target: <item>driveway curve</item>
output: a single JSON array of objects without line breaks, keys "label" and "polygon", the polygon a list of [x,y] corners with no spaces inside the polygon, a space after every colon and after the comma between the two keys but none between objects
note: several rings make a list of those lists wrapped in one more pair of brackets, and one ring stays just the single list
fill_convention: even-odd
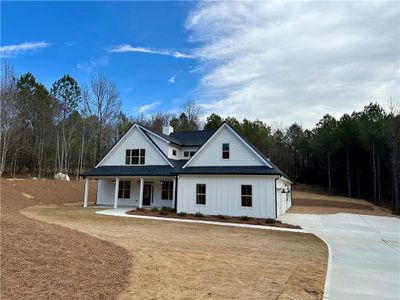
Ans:
[{"label": "driveway curve", "polygon": [[284,222],[302,226],[304,230],[313,233],[328,243],[330,247],[330,263],[325,286],[325,299],[400,299],[400,219],[395,217],[368,216],[364,215],[340,213],[329,215],[287,213],[279,219]]}]

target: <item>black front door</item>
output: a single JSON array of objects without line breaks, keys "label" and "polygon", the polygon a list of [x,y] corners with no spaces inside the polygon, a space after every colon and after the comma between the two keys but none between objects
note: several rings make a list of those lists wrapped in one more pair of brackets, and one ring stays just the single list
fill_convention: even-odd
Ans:
[{"label": "black front door", "polygon": [[143,206],[150,206],[152,201],[153,193],[152,188],[153,190],[153,185],[151,184],[144,184],[143,189]]}]

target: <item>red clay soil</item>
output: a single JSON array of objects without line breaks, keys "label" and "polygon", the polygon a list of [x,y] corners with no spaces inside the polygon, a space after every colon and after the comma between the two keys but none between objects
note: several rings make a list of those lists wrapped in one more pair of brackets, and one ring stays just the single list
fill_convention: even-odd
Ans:
[{"label": "red clay soil", "polygon": [[[83,182],[61,182],[50,180],[0,180],[1,212],[1,288],[0,299],[113,299],[125,288],[130,268],[129,253],[124,249],[113,244],[67,228],[30,219],[20,214],[18,210],[32,205],[53,203],[58,204],[69,202],[76,202],[82,200]],[[90,197],[94,198],[95,184],[91,184]]]},{"label": "red clay soil", "polygon": [[301,227],[285,223],[278,220],[269,219],[253,218],[248,218],[248,220],[243,220],[242,217],[231,217],[225,216],[222,218],[219,216],[211,215],[207,215],[197,216],[194,214],[189,214],[181,215],[177,213],[171,211],[165,211],[164,215],[162,211],[156,211],[141,209],[143,210],[132,210],[127,212],[127,214],[134,215],[140,215],[158,217],[172,218],[183,219],[187,219],[218,222],[246,224],[268,226],[286,228],[297,229],[301,229]]}]

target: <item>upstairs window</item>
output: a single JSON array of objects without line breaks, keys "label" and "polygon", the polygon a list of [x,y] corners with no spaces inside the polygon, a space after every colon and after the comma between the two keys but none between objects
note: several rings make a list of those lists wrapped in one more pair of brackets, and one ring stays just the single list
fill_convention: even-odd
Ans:
[{"label": "upstairs window", "polygon": [[196,204],[199,205],[205,205],[206,203],[206,185],[204,184],[197,184],[196,187]]},{"label": "upstairs window", "polygon": [[222,158],[225,159],[229,159],[229,143],[223,143],[222,146]]},{"label": "upstairs window", "polygon": [[126,152],[126,164],[129,165],[144,165],[145,163],[145,149],[127,149]]},{"label": "upstairs window", "polygon": [[184,151],[184,157],[188,158],[193,156],[194,155],[196,151]]},{"label": "upstairs window", "polygon": [[177,155],[177,152],[174,148],[172,151],[172,155],[175,156]]},{"label": "upstairs window", "polygon": [[119,181],[118,194],[118,198],[122,198],[129,199],[130,197],[130,192],[131,182],[129,181]]},{"label": "upstairs window", "polygon": [[161,198],[163,200],[172,200],[173,198],[173,181],[162,181],[161,184],[162,185]]},{"label": "upstairs window", "polygon": [[252,205],[252,185],[241,185],[241,198],[242,206],[245,207],[251,207]]}]

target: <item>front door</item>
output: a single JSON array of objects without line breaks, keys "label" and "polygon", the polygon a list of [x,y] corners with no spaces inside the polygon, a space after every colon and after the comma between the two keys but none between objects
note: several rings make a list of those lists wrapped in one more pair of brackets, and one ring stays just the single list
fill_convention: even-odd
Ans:
[{"label": "front door", "polygon": [[153,185],[151,184],[147,184],[145,183],[143,187],[143,206],[150,206],[152,201],[153,195]]}]

